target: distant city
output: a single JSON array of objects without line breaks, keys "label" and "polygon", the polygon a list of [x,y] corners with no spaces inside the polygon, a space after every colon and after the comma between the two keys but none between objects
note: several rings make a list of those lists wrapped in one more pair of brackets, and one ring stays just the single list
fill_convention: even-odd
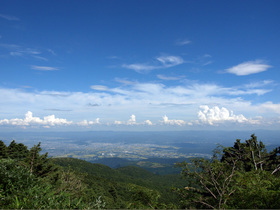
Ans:
[{"label": "distant city", "polygon": [[130,160],[144,160],[150,158],[178,158],[201,157],[210,158],[214,149],[217,145],[232,146],[235,140],[240,139],[243,141],[249,138],[253,132],[258,136],[258,139],[264,142],[268,150],[279,146],[279,137],[280,131],[199,131],[165,132],[132,132],[94,131],[92,132],[55,132],[43,133],[29,132],[7,133],[0,133],[0,139],[4,141],[7,145],[13,140],[19,143],[23,143],[29,147],[41,142],[42,152],[47,152],[50,157],[70,157],[82,159],[89,161],[93,161],[104,158],[122,158]]}]

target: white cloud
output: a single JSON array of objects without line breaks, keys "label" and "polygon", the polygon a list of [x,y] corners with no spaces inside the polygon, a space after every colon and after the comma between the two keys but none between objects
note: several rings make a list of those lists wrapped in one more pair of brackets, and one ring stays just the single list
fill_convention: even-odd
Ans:
[{"label": "white cloud", "polygon": [[156,59],[161,62],[164,68],[171,67],[182,64],[183,62],[184,64],[184,60],[181,57],[177,56],[159,56],[161,57],[157,57]]},{"label": "white cloud", "polygon": [[21,119],[17,118],[11,119],[6,119],[0,120],[0,125],[5,125],[20,126],[24,127],[31,126],[33,127],[40,126],[47,128],[57,126],[67,126],[72,125],[87,126],[100,124],[100,118],[96,118],[96,120],[94,121],[83,120],[83,121],[75,123],[73,121],[69,121],[66,119],[60,118],[56,118],[55,115],[49,115],[42,118],[44,119],[42,119],[38,117],[34,117],[32,112],[30,111],[29,111],[25,114],[25,118]]},{"label": "white cloud", "polygon": [[138,64],[123,64],[122,67],[129,69],[131,69],[139,73],[141,73],[156,69],[161,68],[158,66],[156,66],[144,64],[140,64],[136,63]]},{"label": "white cloud", "polygon": [[25,115],[25,117],[24,119],[20,119],[16,118],[8,120],[9,119],[0,120],[0,125],[4,125],[23,126],[47,126],[66,125],[70,125],[74,122],[70,121],[65,120],[67,119],[57,118],[53,115],[46,116],[42,119],[38,117],[33,117],[33,116],[32,112],[28,111]]},{"label": "white cloud", "polygon": [[[87,120],[84,124],[90,124],[89,116],[98,116],[105,122],[113,125],[115,120],[117,124],[127,125],[129,119],[126,118],[128,112],[138,117],[130,118],[129,122],[137,125],[150,124],[147,119],[156,124],[159,123],[159,118],[165,114],[175,119],[183,119],[187,122],[191,122],[195,123],[193,120],[197,119],[197,111],[193,111],[202,104],[206,104],[211,107],[215,106],[220,107],[225,107],[236,112],[244,114],[249,124],[251,118],[262,113],[263,119],[258,121],[267,121],[279,113],[280,105],[270,102],[259,104],[255,104],[252,97],[246,100],[246,96],[251,96],[263,94],[271,90],[265,89],[266,85],[271,85],[273,88],[273,83],[265,81],[258,82],[246,85],[242,85],[234,87],[219,86],[215,84],[204,84],[193,81],[186,80],[177,85],[171,86],[167,86],[161,83],[142,83],[118,84],[119,86],[112,88],[104,86],[92,86],[92,88],[100,91],[78,92],[46,91],[35,91],[32,89],[16,89],[0,88],[0,98],[2,98],[0,105],[1,114],[0,119],[14,119],[26,112],[27,109],[42,116],[49,115],[49,112],[55,110],[69,110],[62,113],[67,119],[76,122],[83,122],[83,120]],[[205,122],[209,124],[208,121],[215,123],[219,121],[208,120],[210,119],[204,112],[205,118]],[[167,118],[166,122],[175,124],[176,121],[172,121]],[[177,124],[183,124],[183,120]],[[230,111],[228,116],[232,117]],[[1,121],[3,123],[8,121]],[[164,124],[162,120],[161,124]]]},{"label": "white cloud", "polygon": [[116,78],[115,77],[115,81],[116,81],[125,85],[130,85],[137,84],[137,82],[135,81],[130,81],[126,79]]},{"label": "white cloud", "polygon": [[149,71],[157,69],[168,68],[184,63],[184,60],[179,56],[160,56],[156,58],[156,60],[158,63],[154,65],[140,63],[130,64],[123,64],[122,67],[129,69],[131,69],[139,73],[149,72]]},{"label": "white cloud", "polygon": [[176,43],[176,45],[182,46],[187,45],[192,43],[193,42],[187,39],[183,39],[185,40],[178,40]]},{"label": "white cloud", "polygon": [[20,19],[14,16],[7,15],[1,14],[0,13],[0,17],[10,21],[19,21]]},{"label": "white cloud", "polygon": [[250,61],[239,64],[230,68],[226,69],[226,72],[234,74],[239,76],[243,76],[252,74],[259,73],[265,71],[269,68],[271,68],[271,66],[266,64],[259,60],[255,60],[257,61]]},{"label": "white cloud", "polygon": [[169,120],[167,116],[166,115],[162,117],[163,121],[161,121],[165,124],[172,125],[177,125],[182,126],[186,124],[186,122],[182,120]]},{"label": "white cloud", "polygon": [[43,60],[39,57],[35,57],[41,54],[41,52],[36,49],[23,47],[23,46],[12,44],[0,44],[0,47],[2,47],[6,49],[8,51],[9,55],[14,56],[20,56],[22,57],[27,56],[31,56],[41,60]]},{"label": "white cloud", "polygon": [[38,56],[34,55],[33,57],[39,60],[46,61],[48,61],[48,59],[44,57],[40,56]]},{"label": "white cloud", "polygon": [[182,76],[178,77],[180,76],[176,77],[161,75],[157,75],[158,78],[162,80],[178,80],[182,79]]},{"label": "white cloud", "polygon": [[144,120],[144,124],[149,125],[153,125],[153,124],[150,120],[146,120],[145,122]]},{"label": "white cloud", "polygon": [[37,56],[37,57],[35,56],[41,54],[41,52],[37,51],[38,50],[27,48],[28,49],[23,49],[17,48],[19,49],[15,49],[9,53],[11,54],[9,55],[15,56],[19,56],[30,55],[38,59],[42,60],[41,57]]},{"label": "white cloud", "polygon": [[47,49],[48,52],[55,56],[56,56],[56,53],[51,49]]},{"label": "white cloud", "polygon": [[101,91],[107,91],[108,89],[108,87],[101,85],[94,85],[90,86],[91,89]]},{"label": "white cloud", "polygon": [[227,121],[229,121],[241,123],[248,122],[248,119],[243,116],[242,114],[238,115],[234,115],[232,110],[231,112],[227,109],[223,107],[221,109],[217,106],[212,107],[214,108],[209,108],[207,105],[203,105],[199,107],[203,110],[200,110],[198,113],[198,119],[204,123],[212,125],[215,123],[221,123]]},{"label": "white cloud", "polygon": [[83,120],[83,121],[77,123],[77,125],[82,126],[88,126],[93,125],[100,124],[100,118],[96,118],[96,120],[94,121]]},{"label": "white cloud", "polygon": [[115,126],[116,125],[120,125],[125,124],[123,122],[119,121],[114,121]]},{"label": "white cloud", "polygon": [[276,113],[279,114],[280,114],[280,103],[276,104],[275,104],[270,101],[268,102],[267,102],[261,105],[261,108],[265,110],[271,110]]},{"label": "white cloud", "polygon": [[145,120],[145,121],[141,123],[137,123],[136,120],[136,116],[133,114],[132,114],[129,119],[128,121],[121,121],[115,120],[114,123],[116,125],[148,125],[150,126],[154,124],[149,120]]},{"label": "white cloud", "polygon": [[31,68],[35,70],[44,71],[55,71],[60,69],[56,67],[43,66],[40,66],[32,65]]},{"label": "white cloud", "polygon": [[10,52],[9,54],[12,56],[22,56],[24,54],[21,52]]},{"label": "white cloud", "polygon": [[131,115],[130,118],[127,123],[128,125],[132,125],[136,124],[136,116],[135,115]]}]

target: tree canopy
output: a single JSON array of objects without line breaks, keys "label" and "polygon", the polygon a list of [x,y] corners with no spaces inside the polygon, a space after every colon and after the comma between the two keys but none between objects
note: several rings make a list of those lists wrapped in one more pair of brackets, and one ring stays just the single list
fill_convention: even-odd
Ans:
[{"label": "tree canopy", "polygon": [[254,133],[249,139],[242,142],[239,138],[234,142],[232,147],[217,146],[211,159],[196,158],[176,164],[183,169],[181,173],[184,179],[179,182],[176,175],[161,176],[134,166],[129,166],[116,169],[100,164],[94,164],[81,160],[70,158],[49,158],[47,153],[41,155],[41,144],[34,145],[30,150],[23,144],[12,141],[8,147],[0,140],[0,206],[4,209],[87,209],[114,209],[150,209],[159,208],[163,209],[204,208],[222,209],[226,208],[245,209],[280,209],[280,146],[268,152],[262,141],[258,141]]},{"label": "tree canopy", "polygon": [[177,165],[183,167],[182,174],[189,182],[185,188],[177,191],[181,196],[181,200],[185,207],[204,208],[249,208],[253,209],[258,208],[280,208],[280,183],[279,174],[280,158],[279,154],[280,148],[275,148],[272,152],[267,152],[265,146],[262,142],[258,142],[257,137],[253,134],[251,138],[242,143],[240,139],[237,139],[233,147],[219,147],[215,150],[212,160],[200,159],[192,159],[191,163],[184,162]]}]

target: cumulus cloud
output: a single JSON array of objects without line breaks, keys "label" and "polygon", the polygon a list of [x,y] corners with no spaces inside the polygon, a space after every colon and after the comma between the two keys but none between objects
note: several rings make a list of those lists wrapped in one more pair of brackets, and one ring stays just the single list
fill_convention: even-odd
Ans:
[{"label": "cumulus cloud", "polygon": [[145,120],[144,123],[146,125],[153,125],[153,123],[149,120]]},{"label": "cumulus cloud", "polygon": [[165,124],[170,125],[177,125],[182,126],[186,124],[186,122],[182,120],[169,120],[167,116],[165,115],[162,117],[163,121],[161,121]]},{"label": "cumulus cloud", "polygon": [[31,68],[35,70],[42,71],[55,71],[60,69],[56,67],[44,66],[40,66],[32,65]]},{"label": "cumulus cloud", "polygon": [[116,125],[137,125],[138,123],[136,121],[136,116],[133,114],[132,114],[129,119],[129,120],[125,122],[116,120],[114,123]]},{"label": "cumulus cloud", "polygon": [[184,60],[179,56],[160,56],[156,58],[157,63],[153,65],[148,64],[144,63],[125,64],[122,65],[122,67],[129,69],[131,69],[139,73],[147,72],[152,70],[166,68],[172,67],[184,63]]},{"label": "cumulus cloud", "polygon": [[96,118],[96,120],[94,121],[83,120],[83,121],[77,123],[77,125],[82,126],[88,126],[93,125],[100,124],[100,118]]},{"label": "cumulus cloud", "polygon": [[136,116],[135,115],[131,115],[129,120],[128,120],[127,124],[130,125],[136,124]]},{"label": "cumulus cloud", "polygon": [[[11,119],[11,113],[18,117],[28,109],[43,116],[48,115],[50,111],[66,110],[71,110],[71,113],[64,112],[63,114],[69,120],[73,120],[77,122],[84,120],[93,120],[88,118],[90,116],[98,116],[104,121],[112,125],[116,119],[116,124],[121,124],[126,125],[128,120],[126,117],[128,111],[136,116],[142,118],[137,118],[131,119],[130,123],[143,124],[148,119],[157,124],[163,114],[172,115],[174,119],[183,119],[188,122],[196,123],[191,120],[197,119],[197,113],[193,111],[202,104],[221,107],[229,107],[237,112],[242,114],[247,117],[256,116],[263,112],[264,120],[272,118],[279,112],[280,108],[279,104],[271,102],[259,104],[254,103],[252,96],[247,101],[245,96],[251,96],[263,94],[269,91],[264,88],[269,85],[272,89],[273,85],[270,81],[258,82],[246,85],[233,86],[221,86],[214,84],[199,83],[195,81],[184,80],[179,84],[168,86],[158,82],[142,83],[138,82],[124,85],[119,83],[117,87],[112,88],[104,86],[93,86],[93,89],[100,91],[79,92],[53,91],[37,91],[20,89],[0,88],[0,98],[4,99],[0,103],[1,114],[0,119]],[[205,122],[208,122],[207,114],[202,112],[206,118]],[[171,121],[167,118],[166,123]],[[89,121],[83,124],[90,124]],[[209,121],[214,123],[219,121]],[[161,126],[165,123],[160,122]]]},{"label": "cumulus cloud", "polygon": [[70,125],[74,122],[71,121],[67,121],[66,119],[59,118],[56,118],[55,115],[52,115],[46,116],[42,119],[38,117],[33,117],[33,116],[32,112],[28,111],[25,115],[25,118],[23,119],[16,118],[8,120],[9,119],[0,120],[0,125],[4,125],[23,126],[47,126],[66,125]]},{"label": "cumulus cloud", "polygon": [[232,110],[231,112],[227,109],[223,107],[221,109],[217,106],[212,107],[214,108],[209,108],[207,105],[203,105],[199,107],[203,110],[198,111],[198,117],[200,121],[207,124],[214,125],[214,123],[219,123],[227,121],[236,122],[241,123],[248,122],[248,119],[243,116],[242,114],[238,115],[234,115]]},{"label": "cumulus cloud", "polygon": [[114,124],[117,125],[153,125],[153,123],[149,120],[145,120],[144,122],[138,123],[136,121],[136,116],[133,114],[132,114],[129,119],[128,121],[117,121],[119,120],[114,121]]},{"label": "cumulus cloud", "polygon": [[226,70],[227,73],[231,73],[239,76],[243,76],[253,74],[259,73],[265,71],[269,68],[271,68],[271,66],[266,64],[263,62],[259,60],[255,60],[257,61],[252,61],[244,62],[242,63],[227,69]]},{"label": "cumulus cloud", "polygon": [[116,125],[120,125],[125,124],[121,121],[116,121],[118,120],[114,121],[115,126]]},{"label": "cumulus cloud", "polygon": [[85,120],[75,123],[73,121],[69,121],[66,119],[60,118],[56,118],[55,115],[50,115],[46,116],[42,119],[38,117],[34,117],[32,112],[28,111],[23,119],[16,118],[12,119],[6,119],[0,120],[0,125],[5,125],[20,126],[24,127],[31,126],[35,127],[38,126],[42,126],[46,128],[57,126],[67,126],[71,125],[86,126],[100,124],[100,118],[96,118],[96,120],[95,121],[91,121]]}]

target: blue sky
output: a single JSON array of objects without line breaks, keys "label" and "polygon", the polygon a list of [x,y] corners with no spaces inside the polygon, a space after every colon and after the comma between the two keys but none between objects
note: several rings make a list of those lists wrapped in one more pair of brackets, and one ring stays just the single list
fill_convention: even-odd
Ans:
[{"label": "blue sky", "polygon": [[45,129],[63,130],[67,129],[86,130],[113,129],[134,130],[235,129],[280,129],[280,75],[279,71],[280,63],[280,16],[279,12],[280,4],[279,0],[205,1],[149,0],[95,1],[52,0],[32,1],[6,1],[0,0],[0,7],[0,126],[0,130]]}]

